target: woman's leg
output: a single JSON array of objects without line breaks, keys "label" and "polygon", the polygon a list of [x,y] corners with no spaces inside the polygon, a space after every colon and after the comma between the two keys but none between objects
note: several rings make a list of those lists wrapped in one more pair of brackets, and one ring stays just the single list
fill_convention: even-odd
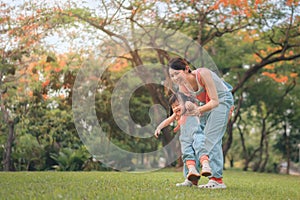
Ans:
[{"label": "woman's leg", "polygon": [[227,94],[228,98],[224,98],[217,108],[213,109],[209,114],[204,130],[205,138],[205,147],[208,152],[210,163],[210,165],[212,169],[212,177],[218,178],[222,178],[223,174],[223,162],[222,139],[226,130],[227,126],[228,118],[230,110],[233,101],[231,93]]}]

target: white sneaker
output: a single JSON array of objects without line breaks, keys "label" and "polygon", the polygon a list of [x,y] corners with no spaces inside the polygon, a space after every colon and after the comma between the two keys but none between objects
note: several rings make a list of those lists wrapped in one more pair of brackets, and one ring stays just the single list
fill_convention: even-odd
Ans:
[{"label": "white sneaker", "polygon": [[179,187],[190,187],[194,184],[192,182],[187,179],[185,179],[185,181],[181,183],[177,183],[176,186]]},{"label": "white sneaker", "polygon": [[212,189],[225,189],[226,187],[227,186],[223,183],[218,183],[218,182],[213,180],[209,180],[209,181],[208,183],[204,185],[200,185],[198,186],[199,188]]},{"label": "white sneaker", "polygon": [[187,179],[190,181],[198,181],[200,179],[200,175],[198,171],[197,171],[195,167],[191,167],[190,169],[189,167],[189,174],[188,172]]},{"label": "white sneaker", "polygon": [[202,176],[203,176],[207,177],[212,175],[211,169],[208,161],[206,161],[202,163],[201,177]]}]

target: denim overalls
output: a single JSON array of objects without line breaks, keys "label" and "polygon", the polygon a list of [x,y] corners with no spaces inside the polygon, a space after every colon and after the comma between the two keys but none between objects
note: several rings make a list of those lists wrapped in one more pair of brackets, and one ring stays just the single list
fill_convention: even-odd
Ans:
[{"label": "denim overalls", "polygon": [[[232,92],[231,94],[232,86],[227,83],[220,78],[213,72],[211,72],[214,82],[216,86],[219,100],[219,105],[215,108],[208,112],[203,116],[203,120],[204,130],[203,128],[205,139],[204,144],[205,144],[204,148],[207,152],[205,154],[209,155],[210,165],[212,172],[212,177],[221,178],[223,174],[223,162],[222,139],[226,130],[228,121],[229,114],[230,110],[234,103]],[[197,155],[199,159],[202,155]]]}]

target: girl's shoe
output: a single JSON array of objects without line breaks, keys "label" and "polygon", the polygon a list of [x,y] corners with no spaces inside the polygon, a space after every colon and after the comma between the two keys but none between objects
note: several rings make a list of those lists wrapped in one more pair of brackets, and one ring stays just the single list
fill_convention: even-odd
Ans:
[{"label": "girl's shoe", "polygon": [[203,176],[207,177],[212,175],[211,170],[209,163],[210,162],[203,162],[202,166],[201,175],[202,176]]},{"label": "girl's shoe", "polygon": [[188,172],[187,178],[188,180],[193,182],[194,181],[198,181],[199,180],[201,175],[199,173],[196,169],[197,168],[193,167],[189,169],[189,174]]}]

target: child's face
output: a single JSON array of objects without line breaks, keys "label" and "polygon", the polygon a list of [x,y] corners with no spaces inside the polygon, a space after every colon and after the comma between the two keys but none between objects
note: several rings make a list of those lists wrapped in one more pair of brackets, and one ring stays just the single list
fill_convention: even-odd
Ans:
[{"label": "child's face", "polygon": [[175,113],[177,117],[180,117],[181,113],[181,107],[178,101],[176,101],[171,105],[173,112],[174,113]]}]

